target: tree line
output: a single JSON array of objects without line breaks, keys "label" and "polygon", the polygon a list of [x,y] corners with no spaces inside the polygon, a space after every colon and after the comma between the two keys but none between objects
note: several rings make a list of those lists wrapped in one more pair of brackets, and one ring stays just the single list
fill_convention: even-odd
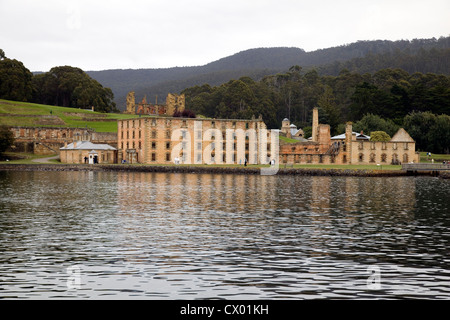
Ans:
[{"label": "tree line", "polygon": [[[411,74],[401,69],[383,69],[373,73],[362,74],[344,69],[337,76],[321,75],[314,69],[305,71],[299,66],[293,66],[287,72],[267,76],[258,81],[245,77],[213,87],[207,84],[187,88],[181,92],[186,95],[186,107],[198,115],[215,118],[228,118],[245,119],[261,115],[269,128],[280,128],[282,119],[286,118],[306,132],[311,125],[313,107],[319,107],[320,122],[330,124],[333,135],[342,133],[346,121],[353,121],[356,129],[363,126],[362,120],[376,119],[375,125],[367,128],[367,135],[372,131],[385,131],[392,135],[400,126],[405,128],[417,142],[418,149],[439,153],[448,153],[450,126],[449,118],[450,112],[450,77],[445,75],[416,73]],[[431,118],[434,126],[416,128],[416,118]]]},{"label": "tree line", "polygon": [[103,112],[118,112],[114,99],[114,94],[110,88],[105,88],[97,81],[93,79],[81,69],[69,66],[54,67],[48,72],[34,75],[25,67],[23,63],[15,59],[11,59],[7,58],[4,51],[0,49],[0,98],[2,99],[36,103],[75,108],[89,108],[94,107],[96,111]]}]

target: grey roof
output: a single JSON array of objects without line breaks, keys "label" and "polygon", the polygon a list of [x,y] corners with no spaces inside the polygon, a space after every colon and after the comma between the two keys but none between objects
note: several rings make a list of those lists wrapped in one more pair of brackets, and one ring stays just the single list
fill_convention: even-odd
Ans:
[{"label": "grey roof", "polygon": [[[360,133],[354,132],[351,133],[354,134],[355,134],[357,138],[358,139],[360,139],[369,140],[370,138],[371,137]],[[331,140],[344,140],[345,138],[345,133],[343,133],[343,134],[332,137],[331,136]]]},{"label": "grey roof", "polygon": [[60,148],[60,150],[117,150],[117,149],[107,144],[95,144],[89,141],[79,141],[69,144],[65,147]]}]

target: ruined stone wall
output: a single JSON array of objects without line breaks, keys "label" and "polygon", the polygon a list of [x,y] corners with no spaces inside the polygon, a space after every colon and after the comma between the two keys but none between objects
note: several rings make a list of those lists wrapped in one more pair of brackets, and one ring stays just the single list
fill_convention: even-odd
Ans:
[{"label": "ruined stone wall", "polygon": [[15,151],[22,152],[28,152],[41,155],[49,155],[59,153],[59,148],[63,147],[65,143],[70,143],[74,141],[74,139],[81,140],[91,140],[92,131],[88,129],[72,128],[30,127],[11,127],[11,131],[13,132],[15,140],[13,148]]},{"label": "ruined stone wall", "polygon": [[42,155],[51,155],[59,152],[59,149],[66,144],[69,144],[76,140],[90,141],[99,144],[108,144],[114,147],[117,147],[117,133],[101,133],[95,132],[89,129],[75,128],[28,127],[12,127],[11,130],[13,132],[15,140],[13,150],[19,152],[24,152]]},{"label": "ruined stone wall", "polygon": [[[175,118],[161,117],[146,117],[146,118],[123,120],[119,121],[118,139],[119,159],[124,159],[130,162],[158,164],[164,164],[173,163],[176,157],[180,158],[180,163],[189,163],[198,164],[209,163],[244,164],[245,159],[251,164],[268,160],[262,159],[258,153],[262,141],[267,141],[267,137],[263,140],[257,137],[259,131],[267,128],[261,120],[234,120],[212,119]],[[256,136],[246,138],[246,132]]]}]

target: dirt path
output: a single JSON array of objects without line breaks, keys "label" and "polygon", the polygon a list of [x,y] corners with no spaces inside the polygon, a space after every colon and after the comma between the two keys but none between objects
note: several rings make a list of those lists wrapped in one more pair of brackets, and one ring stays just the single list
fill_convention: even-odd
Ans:
[{"label": "dirt path", "polygon": [[53,156],[44,158],[33,159],[32,161],[34,162],[41,163],[50,163],[50,160],[58,159],[59,157],[59,155],[57,155]]}]

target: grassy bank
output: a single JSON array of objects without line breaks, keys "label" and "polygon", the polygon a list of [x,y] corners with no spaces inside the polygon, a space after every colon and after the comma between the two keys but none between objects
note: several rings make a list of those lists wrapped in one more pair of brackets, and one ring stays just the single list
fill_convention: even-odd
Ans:
[{"label": "grassy bank", "polygon": [[[372,171],[390,171],[401,170],[401,166],[385,165],[387,166],[367,165],[297,165],[289,166],[280,165],[279,169],[300,169],[323,170],[349,170]],[[268,165],[250,165],[246,166],[237,164],[214,164],[210,165],[202,164],[184,164],[179,165],[171,164],[156,164],[152,165],[144,164],[127,164],[126,167],[136,167],[136,168],[149,166],[156,167],[169,167],[192,168],[234,168],[246,170],[247,169],[251,169],[249,170],[271,167]],[[39,156],[31,154],[5,153],[5,158],[9,157],[10,161],[0,161],[0,164],[38,164],[40,159],[44,159],[50,156]],[[55,164],[61,164],[58,160],[49,160]],[[121,164],[115,164],[114,166],[125,166]],[[65,165],[69,166],[69,164],[62,164]],[[22,159],[16,159],[20,157]]]},{"label": "grassy bank", "polygon": [[431,156],[429,156],[428,157],[427,152],[420,152],[420,162],[423,163],[431,163],[433,159],[435,163],[437,163],[445,161],[450,161],[450,154],[431,154]]},{"label": "grassy bank", "polygon": [[69,108],[29,103],[4,100],[0,100],[0,125],[15,126],[50,127],[88,127],[93,129],[98,132],[117,132],[117,120],[121,119],[135,118],[139,117],[135,115],[117,114],[106,114],[83,109]]}]

